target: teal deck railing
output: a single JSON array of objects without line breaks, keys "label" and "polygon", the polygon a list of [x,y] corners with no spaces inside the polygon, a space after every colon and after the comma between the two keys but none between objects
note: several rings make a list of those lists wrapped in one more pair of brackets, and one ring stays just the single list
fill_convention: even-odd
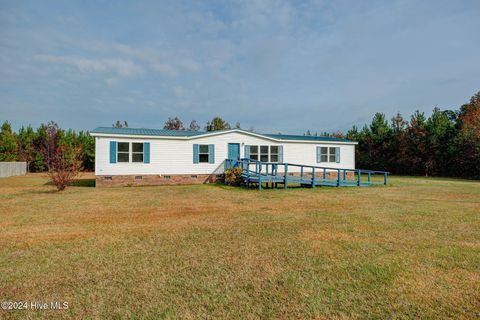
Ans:
[{"label": "teal deck railing", "polygon": [[358,186],[387,185],[389,172],[369,170],[357,169],[336,168],[287,163],[280,163],[264,162],[248,158],[244,158],[239,160],[231,159],[226,159],[225,164],[225,170],[239,166],[242,170],[242,178],[247,186],[256,185],[261,190],[264,184],[268,187],[269,183],[273,187],[277,187],[279,183],[286,189],[291,185],[296,185],[312,187],[320,186],[351,187]]}]

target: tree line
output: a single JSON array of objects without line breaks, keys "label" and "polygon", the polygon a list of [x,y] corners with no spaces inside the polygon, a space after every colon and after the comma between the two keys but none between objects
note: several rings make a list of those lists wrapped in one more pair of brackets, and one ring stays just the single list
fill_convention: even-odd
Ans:
[{"label": "tree line", "polygon": [[[375,170],[385,170],[396,174],[463,177],[480,179],[480,91],[457,110],[441,110],[435,107],[429,118],[423,112],[417,111],[406,120],[399,112],[388,121],[384,113],[376,113],[370,124],[360,129],[355,126],[347,132],[321,133],[322,136],[333,136],[358,141],[356,152],[356,167]],[[52,130],[55,131],[55,147],[65,152],[75,150],[75,158],[80,159],[83,170],[94,170],[95,143],[88,131],[76,132],[70,129],[62,129],[54,122],[43,124],[35,130],[30,126],[20,128],[17,133],[13,131],[9,122],[5,120],[0,131],[0,161],[26,161],[31,172],[48,170],[48,157],[45,153],[45,148],[51,141]],[[178,117],[167,118],[163,128],[170,130],[184,130],[197,131],[201,129],[200,125],[193,119],[186,128]],[[232,127],[228,122],[219,117],[215,117],[202,128],[206,131],[224,130]],[[127,122],[116,121],[112,127],[129,127]],[[241,129],[241,124],[237,122],[233,127]],[[313,135],[309,130],[304,135]],[[252,127],[248,131],[255,131]]]},{"label": "tree line", "polygon": [[[354,140],[358,142],[356,150],[356,167],[365,169],[390,171],[395,174],[410,175],[447,176],[480,179],[480,92],[478,92],[465,104],[457,110],[441,110],[436,106],[428,119],[423,112],[417,111],[406,120],[399,112],[388,121],[384,113],[376,113],[370,124],[360,129],[355,126],[345,134],[338,132],[331,134],[325,133],[321,134]],[[309,130],[305,135],[311,135]]]}]

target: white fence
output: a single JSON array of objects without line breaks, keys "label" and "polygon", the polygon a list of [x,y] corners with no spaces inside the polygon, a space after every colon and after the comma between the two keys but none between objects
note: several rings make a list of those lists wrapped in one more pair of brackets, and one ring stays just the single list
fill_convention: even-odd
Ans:
[{"label": "white fence", "polygon": [[0,177],[6,177],[13,176],[24,175],[26,174],[27,164],[26,162],[0,162]]}]

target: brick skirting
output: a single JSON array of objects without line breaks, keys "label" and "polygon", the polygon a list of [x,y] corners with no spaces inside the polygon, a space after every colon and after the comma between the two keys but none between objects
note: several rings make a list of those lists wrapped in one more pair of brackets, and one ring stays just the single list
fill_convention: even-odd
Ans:
[{"label": "brick skirting", "polygon": [[187,174],[175,175],[128,175],[96,176],[96,187],[130,186],[153,185],[180,185],[199,184],[219,182],[223,182],[224,178],[223,175],[210,174],[212,175],[204,174]]}]

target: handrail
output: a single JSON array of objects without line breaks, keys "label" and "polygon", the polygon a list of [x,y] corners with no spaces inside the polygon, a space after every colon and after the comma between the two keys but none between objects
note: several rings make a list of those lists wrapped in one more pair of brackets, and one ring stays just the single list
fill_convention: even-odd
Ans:
[{"label": "handrail", "polygon": [[280,162],[263,162],[258,160],[247,158],[241,158],[240,160],[230,159],[226,159],[228,160],[240,162],[246,160],[255,163],[260,163],[263,165],[283,165],[287,164],[288,166],[292,166],[310,168],[322,169],[333,170],[337,170],[356,171],[361,170],[362,173],[369,173],[367,172],[374,173],[382,174],[386,173],[389,174],[391,173],[387,171],[383,171],[364,169],[363,169],[341,168],[318,166],[316,166],[299,164]]},{"label": "handrail", "polygon": [[[383,184],[386,185],[390,172],[361,169],[337,168],[297,164],[281,162],[263,162],[258,160],[247,158],[239,159],[225,159],[225,169],[239,166],[242,170],[242,177],[244,174],[247,184],[251,181],[257,182],[260,190],[263,182],[267,183],[275,178],[277,183],[279,178],[281,183],[287,188],[289,180],[293,182],[306,181],[301,183],[309,185],[313,188],[317,185],[332,185],[333,182],[337,187],[344,186],[353,186],[351,185],[361,186],[377,184],[381,184],[381,182],[375,182],[371,180],[372,175],[383,175]],[[293,167],[300,167],[300,176],[293,175],[289,174],[288,166]],[[326,177],[327,169],[330,177],[332,171],[336,172],[337,176],[333,179]],[[352,172],[358,176],[352,179],[347,179],[347,172]],[[316,176],[316,169],[323,171],[323,179]],[[283,165],[284,169],[283,175],[278,175],[278,167]],[[367,182],[361,182],[362,174],[368,178]],[[310,174],[305,172],[304,168],[312,169]],[[255,165],[255,169],[251,170],[251,165]],[[271,166],[271,170],[269,172],[269,166]],[[309,175],[307,179],[305,174]]]}]

